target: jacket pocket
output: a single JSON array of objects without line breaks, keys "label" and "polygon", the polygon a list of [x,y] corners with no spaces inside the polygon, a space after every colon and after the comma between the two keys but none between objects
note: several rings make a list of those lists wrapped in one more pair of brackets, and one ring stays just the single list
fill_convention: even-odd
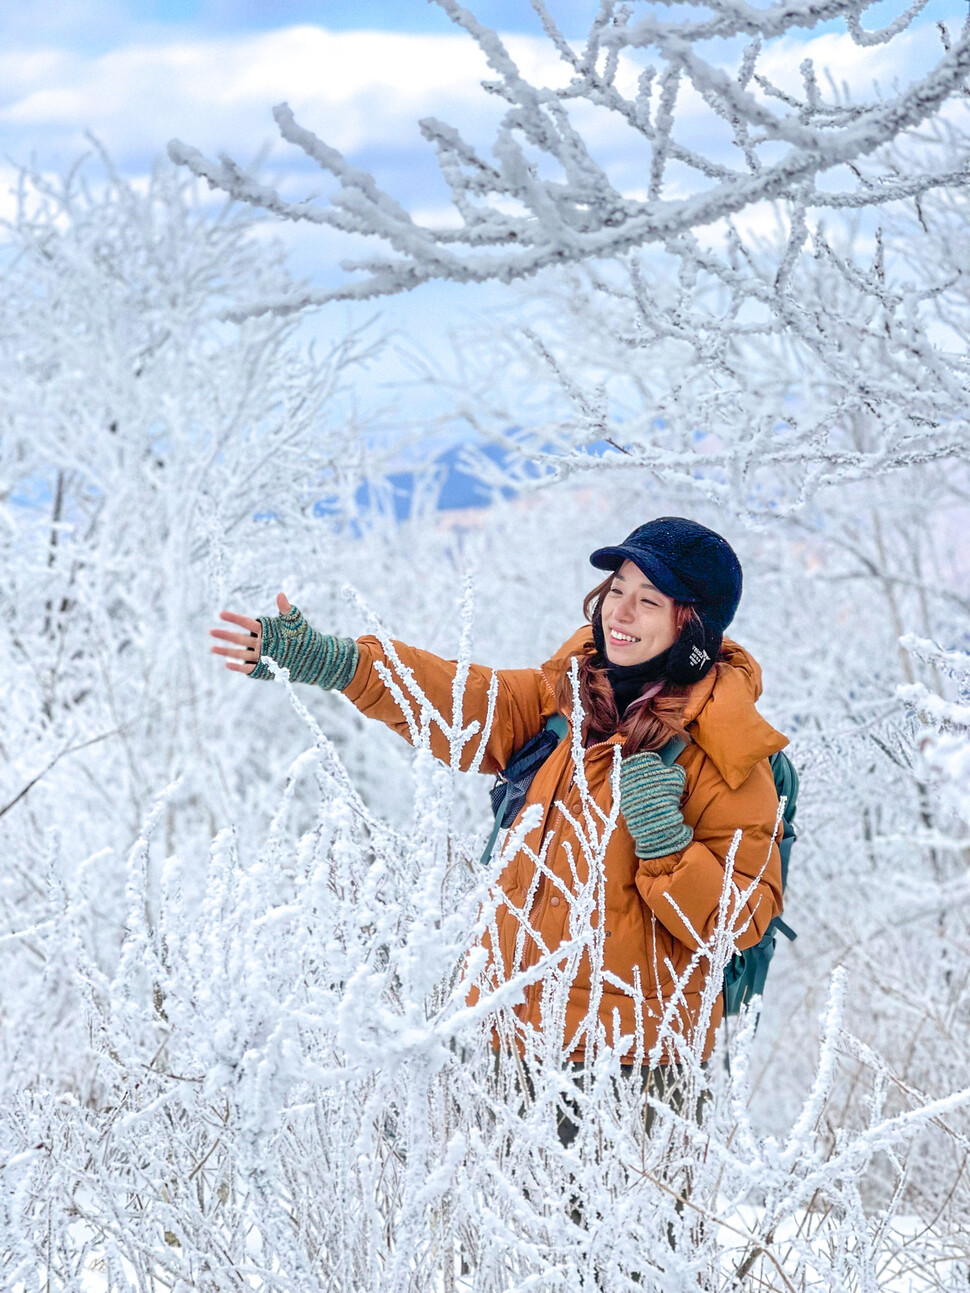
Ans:
[{"label": "jacket pocket", "polygon": [[656,998],[658,991],[670,983],[672,978],[670,965],[675,955],[674,940],[667,930],[637,901],[607,913],[607,928],[604,943],[604,969],[614,978],[609,984],[612,991],[622,991],[621,982],[632,995],[637,971],[642,992],[648,1001]]}]

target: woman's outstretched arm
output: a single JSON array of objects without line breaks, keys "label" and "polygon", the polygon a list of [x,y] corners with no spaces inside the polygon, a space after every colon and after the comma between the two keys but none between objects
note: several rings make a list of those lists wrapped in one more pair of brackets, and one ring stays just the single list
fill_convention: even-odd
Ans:
[{"label": "woman's outstretched arm", "polygon": [[[463,728],[476,721],[480,732],[469,740],[460,754],[460,768],[469,769],[478,754],[482,731],[487,735],[479,767],[482,772],[493,774],[505,768],[512,754],[541,730],[546,719],[557,710],[552,692],[538,669],[496,670],[477,664],[469,664],[461,696],[459,720]],[[398,669],[377,638],[368,636],[357,640],[361,660],[352,681],[343,692],[363,714],[380,720],[411,742],[413,725],[422,723],[421,707],[401,682]],[[391,644],[403,669],[410,672],[418,686],[447,724],[453,723],[453,695],[458,663],[394,640]],[[427,727],[432,753],[444,762],[450,762],[450,742],[440,724],[432,719]],[[397,693],[385,682],[384,669],[388,670],[397,683]],[[495,679],[494,707],[489,721],[489,693]],[[402,698],[410,714],[410,723],[401,706]]]},{"label": "woman's outstretched arm", "polygon": [[[380,720],[408,740],[423,721],[420,705],[408,689],[407,673],[447,725],[451,724],[457,663],[399,642],[392,643],[401,670],[374,636],[355,641],[319,633],[310,626],[282,592],[276,597],[280,616],[253,618],[223,610],[219,617],[240,631],[215,628],[210,633],[222,644],[211,649],[225,659],[227,668],[259,678],[273,676],[259,658],[266,654],[289,669],[291,679],[341,690],[363,714]],[[483,731],[488,730],[479,768],[491,774],[505,767],[512,753],[537,733],[556,708],[551,691],[538,669],[498,670],[471,664],[461,696],[461,725],[478,722],[479,732],[464,745],[459,764],[465,770],[476,760]],[[450,761],[452,745],[438,721],[427,724],[431,749],[438,759]],[[495,697],[490,720],[490,691],[495,679]]]}]

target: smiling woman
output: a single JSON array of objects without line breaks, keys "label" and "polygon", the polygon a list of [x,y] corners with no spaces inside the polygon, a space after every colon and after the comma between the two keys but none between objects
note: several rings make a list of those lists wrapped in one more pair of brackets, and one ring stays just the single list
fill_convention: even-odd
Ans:
[{"label": "smiling woman", "polygon": [[[756,713],[761,670],[743,648],[722,638],[741,597],[741,570],[735,553],[722,537],[689,519],[665,517],[642,525],[618,546],[597,549],[590,562],[611,575],[586,598],[587,622],[542,667],[499,671],[471,664],[460,699],[463,726],[478,721],[478,732],[462,750],[459,766],[496,774],[552,721],[566,727],[580,720],[579,745],[564,739],[538,768],[516,820],[531,808],[534,824],[506,854],[498,883],[503,900],[482,940],[487,966],[473,993],[496,988],[551,957],[548,976],[533,978],[511,1010],[523,1049],[556,1018],[563,1034],[553,1042],[562,1061],[582,1065],[604,1040],[617,1047],[627,1071],[658,1068],[675,1077],[686,1044],[702,1057],[709,1055],[721,1010],[702,1003],[712,957],[703,951],[723,928],[726,864],[733,857],[726,907],[733,944],[742,949],[757,943],[781,907],[781,867],[776,841],[778,799],[768,758],[788,742]],[[238,630],[213,629],[229,669],[270,678],[266,657],[289,670],[289,679],[339,690],[363,712],[414,741],[419,718],[405,700],[409,679],[448,725],[452,723],[458,664],[396,641],[388,651],[377,638],[343,639],[320,633],[280,593],[278,617],[253,618],[222,612]],[[545,997],[571,964],[564,1021]],[[447,762],[454,755],[446,730],[432,723],[428,741],[434,754]],[[582,825],[592,814],[613,826],[592,850]],[[605,886],[604,905],[585,908],[581,896],[589,883]],[[619,815],[614,811],[614,764],[620,754]],[[675,760],[661,756],[673,737],[683,745]],[[605,915],[604,943],[592,938],[600,910]],[[574,955],[576,939],[587,946],[581,957]]]}]

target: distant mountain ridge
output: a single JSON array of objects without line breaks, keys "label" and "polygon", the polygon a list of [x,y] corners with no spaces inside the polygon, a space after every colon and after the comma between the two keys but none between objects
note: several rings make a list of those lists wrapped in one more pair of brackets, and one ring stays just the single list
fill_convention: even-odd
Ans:
[{"label": "distant mountain ridge", "polygon": [[[538,479],[542,468],[520,458],[512,449],[495,443],[457,442],[442,450],[423,466],[391,472],[379,480],[362,482],[355,492],[355,505],[360,515],[375,511],[385,511],[399,521],[409,520],[416,510],[459,511],[489,507],[497,497],[511,498],[516,492],[515,479]],[[329,514],[337,510],[336,498],[332,497],[319,500],[314,510],[318,514]],[[588,451],[596,457],[614,448],[605,443],[588,446]],[[483,474],[476,472],[475,459],[482,460]],[[511,483],[500,484],[503,478]]]}]

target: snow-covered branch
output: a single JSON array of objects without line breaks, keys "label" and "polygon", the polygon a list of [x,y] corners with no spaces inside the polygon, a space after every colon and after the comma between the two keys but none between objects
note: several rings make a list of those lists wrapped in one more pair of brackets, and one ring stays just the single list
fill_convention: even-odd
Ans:
[{"label": "snow-covered branch", "polygon": [[[695,231],[734,220],[764,202],[787,201],[801,209],[870,208],[967,181],[967,169],[928,164],[920,174],[899,175],[879,164],[865,166],[881,149],[930,120],[949,99],[963,94],[970,65],[970,28],[965,27],[926,73],[890,96],[878,94],[866,103],[845,101],[840,91],[824,96],[810,58],[802,63],[803,92],[780,86],[760,70],[782,38],[840,18],[855,44],[887,43],[904,33],[923,7],[917,3],[880,33],[864,32],[857,0],[816,5],[782,4],[763,10],[712,0],[708,21],[667,21],[652,7],[644,14],[606,0],[582,48],[567,43],[543,5],[539,6],[544,28],[569,76],[564,85],[533,84],[523,75],[501,38],[453,0],[435,1],[474,40],[497,78],[483,84],[508,106],[496,130],[490,162],[452,126],[428,118],[420,126],[434,148],[460,224],[445,229],[419,223],[389,194],[297,119],[285,103],[273,109],[279,132],[340,185],[328,204],[292,203],[224,158],[214,163],[187,144],[172,140],[170,157],[230,196],[289,220],[308,221],[381,239],[388,252],[346,266],[365,275],[330,289],[261,297],[233,310],[234,318],[269,311],[286,314],[331,301],[400,293],[435,279],[468,282],[527,279],[542,269],[620,256],[654,245],[671,249],[689,263],[692,252],[680,240]],[[572,117],[590,105],[610,113],[618,139],[628,133],[648,155],[649,191],[643,196],[618,186]],[[691,146],[676,136],[685,100],[709,117]],[[726,42],[741,35],[749,42],[739,66],[733,66]],[[828,172],[847,177],[851,188],[831,189]]]}]

